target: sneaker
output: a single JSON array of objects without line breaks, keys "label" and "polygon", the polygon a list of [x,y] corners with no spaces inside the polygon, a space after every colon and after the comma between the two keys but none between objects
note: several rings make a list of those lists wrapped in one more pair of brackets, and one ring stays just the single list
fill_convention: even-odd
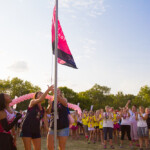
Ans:
[{"label": "sneaker", "polygon": [[104,145],[104,149],[107,149],[106,145]]},{"label": "sneaker", "polygon": [[90,141],[88,141],[88,144],[90,144]]},{"label": "sneaker", "polygon": [[115,149],[113,145],[110,146],[111,149]]}]

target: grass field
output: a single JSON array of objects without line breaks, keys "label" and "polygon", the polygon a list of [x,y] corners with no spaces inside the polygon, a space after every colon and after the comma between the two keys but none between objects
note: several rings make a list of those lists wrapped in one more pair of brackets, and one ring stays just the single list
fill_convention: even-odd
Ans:
[{"label": "grass field", "polygon": [[[101,143],[92,144],[94,143],[88,144],[87,143],[84,138],[85,137],[81,136],[81,139],[77,140],[72,140],[70,136],[67,142],[66,150],[99,150],[104,149],[102,145],[99,144]],[[119,148],[119,144],[113,145],[115,146],[115,150],[128,150],[126,149],[130,150],[131,149],[126,141],[125,140],[124,148]],[[24,150],[23,145],[21,138],[18,138],[17,142],[17,146],[18,150]],[[47,150],[46,143],[46,137],[42,137],[42,146],[41,150]],[[135,146],[133,146],[132,150],[138,150],[139,148]],[[110,146],[108,144],[107,149],[108,150],[110,150]]]}]

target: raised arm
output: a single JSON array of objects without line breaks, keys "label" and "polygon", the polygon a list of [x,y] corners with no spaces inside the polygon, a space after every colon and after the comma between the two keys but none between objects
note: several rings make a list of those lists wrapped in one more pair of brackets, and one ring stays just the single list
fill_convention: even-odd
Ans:
[{"label": "raised arm", "polygon": [[125,106],[127,109],[129,105],[131,101],[132,100],[128,100],[128,101]]},{"label": "raised arm", "polygon": [[49,114],[51,113],[52,106],[52,102],[53,101],[49,100],[49,104],[47,108],[46,113]]},{"label": "raised arm", "polygon": [[62,96],[61,92],[58,88],[57,91],[58,89],[57,94],[58,92],[57,97],[58,101],[64,106],[67,107],[67,99],[62,97]]},{"label": "raised arm", "polygon": [[67,107],[67,99],[60,96],[58,96],[58,101],[63,105],[66,107]]},{"label": "raised arm", "polygon": [[53,92],[54,90],[54,86],[53,85],[49,87],[48,85],[48,89],[45,91],[44,95],[43,93],[42,95],[39,99],[31,100],[31,101],[29,105],[29,107],[32,107],[37,104],[43,102],[41,101],[45,100],[45,98],[49,92],[49,91]]}]

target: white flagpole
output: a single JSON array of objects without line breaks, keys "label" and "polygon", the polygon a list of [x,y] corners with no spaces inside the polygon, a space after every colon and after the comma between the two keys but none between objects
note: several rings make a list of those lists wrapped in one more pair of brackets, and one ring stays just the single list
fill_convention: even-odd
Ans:
[{"label": "white flagpole", "polygon": [[56,7],[56,11],[55,22],[56,20],[55,25],[55,85],[54,100],[54,150],[57,150],[57,121],[58,117],[57,110],[57,59],[58,51],[57,47],[58,39],[58,0],[56,0],[56,5],[55,3]]}]

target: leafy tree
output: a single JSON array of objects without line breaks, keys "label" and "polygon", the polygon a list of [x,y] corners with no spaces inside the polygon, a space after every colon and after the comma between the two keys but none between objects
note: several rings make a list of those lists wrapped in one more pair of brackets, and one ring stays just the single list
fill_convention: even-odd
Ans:
[{"label": "leafy tree", "polygon": [[83,111],[85,109],[89,110],[92,104],[91,99],[90,101],[89,97],[85,96],[83,92],[79,92],[81,93],[78,93],[78,102],[80,103],[80,107]]},{"label": "leafy tree", "polygon": [[124,107],[126,104],[128,100],[134,101],[132,100],[136,97],[134,95],[128,94],[124,95],[123,92],[119,92],[114,96],[113,97],[114,101],[113,104],[114,108]]},{"label": "leafy tree", "polygon": [[140,105],[145,107],[149,107],[150,105],[150,86],[149,88],[146,84],[145,86],[141,87],[139,92],[137,96],[135,98],[133,102],[133,104],[134,104],[138,106],[140,106]]},{"label": "leafy tree", "polygon": [[8,79],[6,80],[0,80],[0,93],[3,93],[1,92],[6,93],[10,93],[11,83],[10,85],[10,80]]},{"label": "leafy tree", "polygon": [[139,90],[138,97],[139,95],[142,99],[143,100],[148,101],[146,102],[150,101],[150,86],[149,88],[146,84],[146,86],[141,87],[140,92]]},{"label": "leafy tree", "polygon": [[109,95],[110,91],[110,88],[109,88],[105,86],[101,86],[97,84],[95,84],[92,88],[84,92],[82,92],[82,94],[84,97],[88,97],[90,101],[91,104],[94,105],[94,110],[96,110],[100,108],[104,108],[104,105],[107,99],[105,98]]},{"label": "leafy tree", "polygon": [[[16,77],[11,80],[7,79],[9,80],[0,80],[0,92],[7,93],[9,93],[11,95],[12,99],[16,97],[15,96],[19,97],[26,94],[31,93],[33,93],[41,90],[40,87],[36,86],[34,86],[29,82],[28,81],[24,81]],[[30,101],[29,99],[29,101],[25,101],[18,104],[17,105],[17,110],[21,110],[20,109],[22,110],[27,109],[28,105]]]},{"label": "leafy tree", "polygon": [[82,92],[81,93],[77,93],[73,91],[73,90],[66,87],[60,87],[61,90],[64,95],[67,99],[69,103],[71,103],[75,104],[80,103],[81,110],[82,109],[90,109],[91,103],[90,99],[88,97],[84,96]]}]

